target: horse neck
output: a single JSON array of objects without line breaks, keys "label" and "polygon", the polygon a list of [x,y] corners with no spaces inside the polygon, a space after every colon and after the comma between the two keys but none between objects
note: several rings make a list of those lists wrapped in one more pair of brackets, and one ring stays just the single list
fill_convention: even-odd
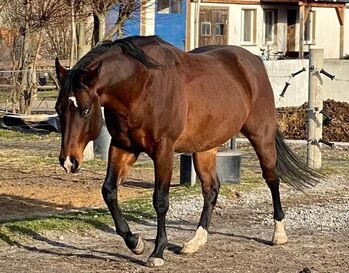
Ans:
[{"label": "horse neck", "polygon": [[140,64],[137,60],[134,60],[129,57],[121,57],[119,56],[115,57],[108,55],[103,61],[102,68],[99,77],[99,83],[98,94],[100,98],[101,106],[108,107],[112,104],[114,104],[115,100],[124,101],[130,98],[130,94],[132,97],[132,93],[136,92],[140,89],[148,74],[147,70],[144,65]]}]

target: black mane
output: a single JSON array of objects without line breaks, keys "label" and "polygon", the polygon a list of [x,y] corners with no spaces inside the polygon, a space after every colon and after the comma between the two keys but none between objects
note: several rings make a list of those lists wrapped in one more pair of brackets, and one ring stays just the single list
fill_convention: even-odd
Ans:
[{"label": "black mane", "polygon": [[148,56],[145,53],[138,45],[143,44],[147,42],[158,42],[161,40],[156,36],[150,36],[146,37],[138,36],[131,36],[126,38],[114,41],[106,41],[95,47],[77,62],[73,69],[84,69],[94,60],[99,56],[110,51],[112,49],[119,46],[125,54],[127,54],[140,62],[148,68],[158,68],[160,65],[153,60]]},{"label": "black mane", "polygon": [[64,79],[62,85],[61,91],[61,95],[68,95],[72,90],[76,90],[82,88],[81,77],[82,74],[89,64],[99,56],[112,50],[113,48],[120,47],[124,53],[139,61],[148,68],[159,68],[162,66],[144,53],[145,52],[138,46],[153,43],[159,43],[163,42],[159,37],[155,36],[141,37],[143,36],[131,36],[126,38],[114,41],[106,41],[95,47],[79,60],[74,66],[68,73]]}]

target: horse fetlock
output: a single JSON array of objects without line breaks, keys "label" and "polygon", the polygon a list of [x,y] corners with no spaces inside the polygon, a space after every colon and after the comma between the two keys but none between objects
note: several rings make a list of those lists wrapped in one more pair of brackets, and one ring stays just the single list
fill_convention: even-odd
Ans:
[{"label": "horse fetlock", "polygon": [[145,246],[143,239],[142,240],[141,236],[137,235],[138,239],[138,240],[137,244],[135,248],[131,249],[132,252],[137,255],[141,255],[144,252]]},{"label": "horse fetlock", "polygon": [[272,241],[273,245],[279,245],[287,243],[288,239],[285,229],[285,219],[284,219],[280,221],[275,220],[275,227],[273,236]]},{"label": "horse fetlock", "polygon": [[146,266],[149,267],[159,267],[164,265],[164,259],[156,257],[149,257],[148,261],[146,262]]},{"label": "horse fetlock", "polygon": [[207,230],[206,230],[200,226],[197,230],[193,238],[184,244],[180,252],[183,254],[191,254],[197,252],[207,241],[208,235]]}]

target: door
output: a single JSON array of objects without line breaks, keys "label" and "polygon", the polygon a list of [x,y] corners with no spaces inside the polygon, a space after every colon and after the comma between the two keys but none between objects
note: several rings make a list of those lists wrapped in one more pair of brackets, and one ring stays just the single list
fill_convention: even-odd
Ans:
[{"label": "door", "polygon": [[289,9],[287,12],[287,51],[290,52],[295,52],[296,48],[296,30],[297,14],[297,10],[295,9]]},{"label": "door", "polygon": [[228,9],[220,8],[209,8],[205,7],[200,9],[199,28],[199,46],[212,45],[218,44],[223,45],[227,44],[227,36],[228,14]]}]

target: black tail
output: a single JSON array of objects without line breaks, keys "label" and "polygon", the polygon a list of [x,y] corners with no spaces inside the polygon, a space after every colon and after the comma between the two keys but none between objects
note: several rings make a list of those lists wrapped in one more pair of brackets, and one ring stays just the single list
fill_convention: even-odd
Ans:
[{"label": "black tail", "polygon": [[283,135],[278,128],[275,139],[276,139],[277,160],[276,165],[276,169],[277,173],[283,182],[291,186],[301,190],[307,187],[316,185],[324,176],[323,175],[307,166],[287,145],[284,140]]}]

